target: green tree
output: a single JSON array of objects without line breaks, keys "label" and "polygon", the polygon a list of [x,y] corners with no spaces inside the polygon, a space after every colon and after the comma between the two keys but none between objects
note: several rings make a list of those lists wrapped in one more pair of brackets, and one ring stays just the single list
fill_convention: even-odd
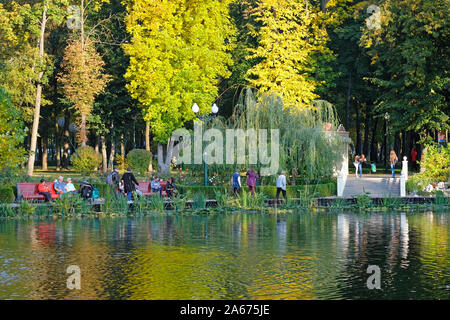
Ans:
[{"label": "green tree", "polygon": [[7,168],[14,168],[25,160],[25,152],[24,148],[20,146],[23,142],[27,130],[24,127],[23,121],[21,119],[21,115],[18,108],[11,104],[10,98],[4,89],[0,87],[0,170]]},{"label": "green tree", "polygon": [[127,87],[133,98],[137,99],[144,109],[144,119],[149,122],[156,140],[166,145],[172,132],[194,118],[191,106],[195,101],[200,107],[200,113],[207,113],[217,96],[218,90],[217,86],[219,77],[229,76],[228,66],[231,62],[230,54],[226,51],[230,48],[230,40],[234,32],[229,17],[229,1],[208,0],[204,1],[188,1],[184,0],[166,1],[135,0],[126,7],[129,13],[126,19],[127,29],[132,36],[131,43],[125,46],[125,51],[130,57],[130,65],[125,77],[129,82]]},{"label": "green tree", "polygon": [[257,7],[252,13],[256,21],[262,25],[257,32],[259,46],[255,49],[249,48],[251,59],[260,59],[259,63],[252,67],[247,73],[249,82],[263,93],[279,95],[285,103],[285,107],[302,109],[311,108],[310,101],[318,97],[314,90],[321,84],[315,76],[317,65],[317,59],[312,58],[318,54],[330,54],[329,50],[325,45],[328,38],[326,28],[326,20],[322,19],[320,9],[311,5],[309,1],[271,0],[260,0]]},{"label": "green tree", "polygon": [[392,125],[399,129],[413,130],[419,133],[422,139],[430,138],[435,131],[450,129],[449,76],[450,60],[449,53],[450,33],[449,20],[450,6],[448,0],[427,1],[423,0],[402,0],[398,1],[387,0],[380,2],[380,28],[368,29],[362,38],[362,44],[367,47],[373,63],[376,68],[375,76],[371,79],[381,90],[381,94],[378,99],[378,111],[389,113]]}]

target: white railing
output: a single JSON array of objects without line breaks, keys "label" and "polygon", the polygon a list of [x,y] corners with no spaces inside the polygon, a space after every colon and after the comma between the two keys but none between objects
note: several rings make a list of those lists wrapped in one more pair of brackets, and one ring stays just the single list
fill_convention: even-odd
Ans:
[{"label": "white railing", "polygon": [[402,168],[400,180],[400,195],[401,197],[405,197],[406,195],[406,182],[408,179],[408,163],[406,155],[403,159],[402,164]]},{"label": "white railing", "polygon": [[341,169],[338,174],[337,183],[337,195],[338,197],[342,197],[346,185],[348,174],[348,166],[347,161],[344,161],[343,165],[342,165]]}]

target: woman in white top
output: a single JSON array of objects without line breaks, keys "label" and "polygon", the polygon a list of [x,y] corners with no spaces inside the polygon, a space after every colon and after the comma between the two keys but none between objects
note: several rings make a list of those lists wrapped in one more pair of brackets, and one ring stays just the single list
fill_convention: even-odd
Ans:
[{"label": "woman in white top", "polygon": [[77,191],[72,182],[71,178],[67,178],[67,182],[65,186],[65,192],[68,193],[77,193]]},{"label": "woman in white top", "polygon": [[286,172],[284,171],[282,171],[280,175],[279,175],[277,179],[276,184],[277,189],[276,196],[277,204],[279,200],[279,195],[281,191],[283,194],[284,199],[287,201],[286,190]]}]

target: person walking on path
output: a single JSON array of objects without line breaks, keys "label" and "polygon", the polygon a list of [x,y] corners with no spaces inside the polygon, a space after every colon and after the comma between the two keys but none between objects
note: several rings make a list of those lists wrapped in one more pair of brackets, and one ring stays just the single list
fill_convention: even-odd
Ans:
[{"label": "person walking on path", "polygon": [[362,167],[363,169],[363,164],[366,163],[367,160],[364,154],[363,153],[360,157],[359,162],[359,168],[360,174],[360,178],[362,178],[362,174],[363,172]]},{"label": "person walking on path", "polygon": [[355,167],[355,175],[357,179],[358,177],[358,170],[360,163],[360,156],[358,155],[356,155],[353,163]]},{"label": "person walking on path", "polygon": [[253,196],[255,192],[256,180],[259,176],[258,175],[253,168],[249,168],[251,169],[246,173],[247,177],[248,175],[247,184],[249,187],[251,195]]},{"label": "person walking on path", "polygon": [[136,188],[135,186],[139,184],[131,171],[131,168],[127,168],[127,172],[123,174],[122,179],[121,179],[124,186],[124,191],[127,195],[127,199],[130,203],[132,200],[132,195]]},{"label": "person walking on path", "polygon": [[240,188],[241,188],[241,184],[240,177],[239,169],[236,169],[232,176],[232,181],[234,193],[235,196],[237,196]]},{"label": "person walking on path", "polygon": [[276,202],[278,205],[279,201],[279,195],[281,191],[285,200],[286,201],[287,201],[286,190],[286,172],[284,171],[282,171],[280,175],[278,177],[276,183],[277,192],[276,193]]},{"label": "person walking on path", "polygon": [[395,166],[398,161],[398,158],[394,150],[391,150],[390,153],[390,163],[392,174],[392,176],[395,180]]},{"label": "person walking on path", "polygon": [[44,196],[45,198],[45,202],[51,202],[52,200],[52,198],[50,188],[46,183],[46,182],[43,178],[42,180],[41,178],[40,183],[38,186],[38,192],[39,194]]}]

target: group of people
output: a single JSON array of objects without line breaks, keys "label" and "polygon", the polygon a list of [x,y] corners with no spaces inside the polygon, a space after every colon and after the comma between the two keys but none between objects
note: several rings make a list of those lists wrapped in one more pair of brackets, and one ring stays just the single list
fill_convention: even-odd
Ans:
[{"label": "group of people", "polygon": [[[358,172],[359,170],[360,177],[361,179],[363,170],[362,169],[364,164],[368,162],[364,154],[360,154],[362,155],[356,155],[353,163],[355,167],[355,174],[357,178],[358,176]],[[398,158],[394,150],[390,151],[389,161],[393,178],[395,178],[395,167],[398,161]],[[417,154],[413,148],[413,163],[415,163]]]},{"label": "group of people", "polygon": [[[54,181],[53,186],[54,191],[61,196],[61,195],[66,194],[74,194],[78,192],[75,187],[73,183],[71,178],[67,178],[66,182],[64,182],[64,178],[60,175],[57,180]],[[44,196],[45,200],[45,202],[51,202],[52,200],[52,195],[51,186],[46,183],[45,179],[41,179],[39,184],[38,185],[38,192],[39,194]]]},{"label": "group of people", "polygon": [[[115,168],[111,174],[107,176],[106,180],[107,184],[113,186],[116,197],[120,194],[124,194],[127,196],[127,200],[131,202],[133,198],[133,193],[135,193],[139,196],[143,195],[141,191],[135,187],[139,185],[139,184],[134,175],[131,171],[131,168],[127,168],[127,170],[120,179],[118,168]],[[159,193],[161,197],[162,195],[163,188],[160,184],[164,181],[159,178],[155,176],[150,185],[150,189],[152,193]],[[166,183],[165,190],[169,198],[173,197],[177,192],[175,183],[174,178],[170,178],[168,182]]]},{"label": "group of people", "polygon": [[[276,182],[276,186],[277,190],[276,195],[277,202],[278,202],[280,193],[282,193],[285,200],[287,200],[286,189],[287,180],[286,179],[286,172],[282,171],[278,177]],[[256,182],[259,177],[254,168],[250,168],[246,173],[247,179],[247,185],[252,196],[253,196],[255,192]],[[240,170],[236,169],[232,176],[232,182],[234,194],[236,197],[242,185],[241,184],[241,179]]]}]

